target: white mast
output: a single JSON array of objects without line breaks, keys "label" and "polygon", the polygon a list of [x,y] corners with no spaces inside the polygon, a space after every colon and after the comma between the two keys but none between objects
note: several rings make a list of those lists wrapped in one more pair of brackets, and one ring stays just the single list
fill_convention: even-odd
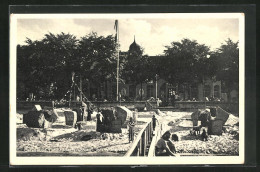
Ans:
[{"label": "white mast", "polygon": [[119,48],[119,29],[118,20],[115,21],[116,36],[116,41],[118,44],[118,50],[117,65],[117,88],[116,97],[116,101],[119,101],[119,53],[120,55]]}]

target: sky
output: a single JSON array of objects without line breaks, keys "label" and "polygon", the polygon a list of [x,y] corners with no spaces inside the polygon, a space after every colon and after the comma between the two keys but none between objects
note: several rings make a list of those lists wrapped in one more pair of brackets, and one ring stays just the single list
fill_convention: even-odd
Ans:
[{"label": "sky", "polygon": [[[195,40],[200,44],[204,44],[210,47],[211,50],[218,48],[229,38],[235,42],[239,40],[239,20],[235,18],[133,18],[128,17],[128,18],[118,18],[119,26],[119,33],[120,51],[127,51],[135,36],[136,43],[144,48],[144,53],[151,56],[163,54],[165,46],[169,45],[174,41],[179,41],[185,38]],[[25,44],[26,37],[32,40],[39,40],[43,39],[44,35],[50,32],[56,34],[63,32],[73,34],[79,39],[93,31],[99,35],[106,36],[111,34],[115,35],[116,32],[114,28],[115,18],[41,18],[23,18],[17,20],[17,43],[24,45]]]}]

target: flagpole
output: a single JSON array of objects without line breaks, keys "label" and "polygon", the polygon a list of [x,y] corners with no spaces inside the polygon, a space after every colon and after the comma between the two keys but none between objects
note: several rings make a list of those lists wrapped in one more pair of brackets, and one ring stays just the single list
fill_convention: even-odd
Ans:
[{"label": "flagpole", "polygon": [[118,51],[117,64],[117,90],[116,101],[119,101],[119,30],[118,19],[117,22],[117,38],[118,48],[117,46]]}]

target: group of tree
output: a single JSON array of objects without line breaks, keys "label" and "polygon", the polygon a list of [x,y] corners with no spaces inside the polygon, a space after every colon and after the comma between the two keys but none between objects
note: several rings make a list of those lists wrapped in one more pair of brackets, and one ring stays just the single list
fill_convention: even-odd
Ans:
[{"label": "group of tree", "polygon": [[[102,83],[99,81],[113,80],[116,75],[116,52],[117,43],[112,35],[106,37],[100,36],[93,32],[79,39],[72,35],[63,33],[55,35],[51,33],[46,34],[42,40],[33,41],[27,38],[26,45],[17,45],[17,97],[20,99],[26,99],[30,93],[34,93],[39,100],[39,98],[46,99],[59,99],[63,98],[72,85],[72,73],[75,73],[75,82],[79,83],[79,77],[82,77],[83,85],[87,85],[92,82],[98,86]],[[83,87],[83,92],[86,92],[88,88]]]},{"label": "group of tree", "polygon": [[[79,82],[80,77],[84,85],[83,92],[88,93],[90,88],[90,83],[95,85],[98,88],[107,81],[116,81],[117,54],[118,46],[113,35],[103,36],[99,36],[94,32],[78,39],[74,35],[62,33],[55,35],[51,33],[46,34],[42,40],[33,41],[27,38],[26,45],[17,45],[17,97],[20,99],[26,99],[30,93],[34,93],[37,98],[50,99],[59,99],[64,98],[64,96],[71,87],[72,81],[72,72],[76,74],[75,82]],[[144,55],[144,51],[142,47],[137,51],[128,52],[127,56],[120,60],[120,79],[125,81],[126,83],[141,84],[155,79],[156,74],[170,83],[176,83],[193,84],[197,82],[201,82],[207,78],[215,78],[222,81],[224,89],[228,90],[233,89],[234,83],[238,83],[239,59],[238,46],[238,42],[235,43],[229,39],[215,51],[210,51],[209,47],[194,40],[184,39],[179,42],[172,42],[170,46],[165,46],[164,55],[156,58],[151,58],[147,55]]]},{"label": "group of tree", "polygon": [[239,55],[238,42],[234,42],[229,39],[217,49],[215,51],[211,51],[209,47],[194,40],[183,39],[179,42],[172,42],[170,46],[166,46],[164,52],[164,56],[153,58],[149,66],[151,67],[150,72],[151,70],[153,76],[158,75],[167,81],[171,84],[179,84],[191,86],[199,83],[203,83],[206,79],[215,80],[220,80],[222,83],[222,88],[223,92],[229,93],[233,88],[238,90],[239,74]]}]

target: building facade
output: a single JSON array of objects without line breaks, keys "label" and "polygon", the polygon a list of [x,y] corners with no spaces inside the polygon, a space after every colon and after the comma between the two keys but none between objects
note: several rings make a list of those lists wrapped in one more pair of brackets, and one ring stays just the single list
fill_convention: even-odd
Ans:
[{"label": "building facade", "polygon": [[[204,80],[202,83],[198,83],[195,85],[188,85],[177,83],[173,85],[168,83],[165,79],[158,79],[155,81],[144,82],[136,85],[123,83],[121,80],[119,83],[119,93],[121,101],[146,100],[152,98],[158,98],[164,102],[168,102],[174,93],[176,98],[176,99],[180,101],[189,101],[193,100],[200,101],[204,101],[205,97],[210,98],[216,98],[221,99],[223,94],[221,92],[221,81],[216,81],[208,79]],[[116,90],[117,82],[109,82],[107,81],[102,84],[101,88],[96,88],[94,85],[89,96],[94,100],[95,98],[101,100],[106,100],[111,101],[116,100]],[[132,53],[141,51],[139,46],[134,39],[134,42],[130,46],[128,52],[120,52],[120,59],[124,59]],[[153,55],[151,58],[155,58]],[[162,58],[158,60],[163,60]]]}]

